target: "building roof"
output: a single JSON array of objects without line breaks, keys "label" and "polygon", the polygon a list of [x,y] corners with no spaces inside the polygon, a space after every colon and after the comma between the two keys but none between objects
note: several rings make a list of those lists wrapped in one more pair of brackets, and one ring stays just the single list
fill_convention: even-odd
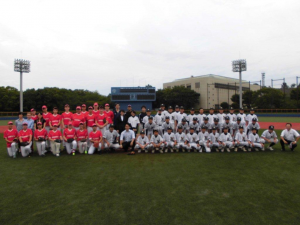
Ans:
[{"label": "building roof", "polygon": [[[222,79],[226,80],[224,79],[231,79],[239,81],[239,79],[235,78],[229,77],[218,75],[211,74],[207,74],[207,75],[191,76],[186,78],[182,78],[174,80],[173,82],[178,81],[182,81],[187,79],[196,78],[211,78]],[[246,80],[242,80],[243,82],[247,82]]]}]

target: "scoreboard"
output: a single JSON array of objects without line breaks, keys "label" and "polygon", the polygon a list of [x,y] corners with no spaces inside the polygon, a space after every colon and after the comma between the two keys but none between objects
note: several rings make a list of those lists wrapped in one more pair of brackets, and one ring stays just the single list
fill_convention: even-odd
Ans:
[{"label": "scoreboard", "polygon": [[131,104],[134,110],[140,110],[140,106],[144,105],[148,108],[152,109],[152,102],[156,100],[156,96],[155,87],[111,87],[111,100],[116,103],[116,102],[122,105],[124,110],[125,110],[123,106]]}]

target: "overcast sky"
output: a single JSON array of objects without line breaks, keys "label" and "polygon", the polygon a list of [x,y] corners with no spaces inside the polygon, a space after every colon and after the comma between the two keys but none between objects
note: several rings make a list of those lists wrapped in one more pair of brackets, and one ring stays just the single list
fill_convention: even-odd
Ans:
[{"label": "overcast sky", "polygon": [[31,73],[25,75],[23,88],[64,87],[62,88],[96,90],[105,95],[110,94],[110,86],[143,86],[149,84],[162,89],[162,83],[194,75],[215,74],[232,77],[238,77],[238,73],[233,73],[231,69],[231,60],[242,58],[247,60],[248,71],[243,74],[245,79],[252,81],[260,80],[262,71],[266,72],[266,84],[271,85],[271,79],[280,79],[285,77],[288,84],[296,83],[296,76],[300,76],[300,0],[277,1],[271,0],[208,0],[182,1],[104,0],[67,1],[21,0],[0,1],[0,86],[13,86],[19,88],[19,74],[13,71],[13,62],[15,58],[23,58],[31,61]]}]

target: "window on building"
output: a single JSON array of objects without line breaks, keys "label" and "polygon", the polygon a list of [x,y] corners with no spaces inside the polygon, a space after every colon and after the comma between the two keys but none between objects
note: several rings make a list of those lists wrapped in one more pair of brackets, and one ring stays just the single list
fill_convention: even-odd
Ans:
[{"label": "window on building", "polygon": [[167,86],[167,88],[171,88],[171,86]]},{"label": "window on building", "polygon": [[187,84],[186,88],[191,89],[191,84]]},{"label": "window on building", "polygon": [[195,88],[200,88],[200,82],[196,82],[195,84]]}]

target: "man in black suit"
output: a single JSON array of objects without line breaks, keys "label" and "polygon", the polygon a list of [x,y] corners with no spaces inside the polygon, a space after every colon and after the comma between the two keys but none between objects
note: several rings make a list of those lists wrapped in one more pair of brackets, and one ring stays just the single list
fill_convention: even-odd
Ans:
[{"label": "man in black suit", "polygon": [[128,122],[128,118],[131,117],[132,108],[131,105],[128,105],[127,110],[126,114],[125,112],[125,116],[126,124]]},{"label": "man in black suit", "polygon": [[125,130],[125,124],[127,123],[126,118],[125,112],[124,110],[120,110],[120,115],[117,117],[116,122],[116,126],[115,124],[117,132],[120,134]]}]

